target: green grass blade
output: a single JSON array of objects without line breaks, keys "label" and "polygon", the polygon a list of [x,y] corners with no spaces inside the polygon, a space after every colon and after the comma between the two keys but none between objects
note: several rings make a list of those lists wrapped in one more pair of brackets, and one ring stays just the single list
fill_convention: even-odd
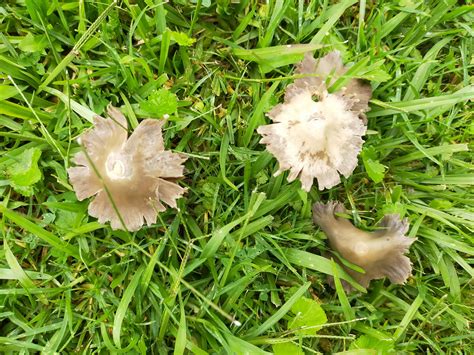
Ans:
[{"label": "green grass blade", "polygon": [[391,160],[390,164],[393,165],[405,164],[414,160],[418,160],[423,158],[427,156],[427,155],[431,156],[443,154],[450,154],[458,152],[468,151],[469,149],[467,144],[453,144],[449,145],[445,145],[436,147],[425,148],[425,152],[414,152]]},{"label": "green grass blade", "polygon": [[294,44],[293,45],[289,45],[250,49],[243,49],[238,47],[231,49],[234,55],[246,61],[253,61],[259,64],[263,72],[266,73],[282,66],[295,63],[302,60],[306,52],[312,52],[323,47],[321,44]]},{"label": "green grass blade", "polygon": [[258,103],[252,116],[250,117],[246,131],[242,141],[243,146],[248,147],[257,127],[265,123],[264,118],[264,110],[268,105],[269,101],[273,95],[273,94],[279,83],[275,82],[264,94]]},{"label": "green grass blade", "polygon": [[145,269],[141,268],[134,273],[132,278],[129,284],[125,290],[116,311],[114,318],[112,333],[113,340],[116,347],[121,348],[121,334],[123,321],[125,317],[129,311],[128,308],[131,301],[140,282],[141,277],[144,270]]},{"label": "green grass blade", "polygon": [[307,282],[298,289],[277,311],[264,322],[260,325],[254,329],[249,332],[246,336],[246,338],[251,339],[256,337],[260,335],[266,331],[270,328],[289,312],[291,308],[301,297],[308,289],[312,283]]},{"label": "green grass blade", "polygon": [[281,0],[275,0],[273,3],[273,11],[267,29],[266,27],[264,36],[260,39],[258,43],[258,47],[267,47],[271,42],[274,36],[276,28],[282,20],[288,7],[291,3],[289,1]]},{"label": "green grass blade", "polygon": [[[32,111],[27,108],[12,102],[5,100],[0,101],[0,114],[25,120],[36,120],[36,118]],[[35,109],[36,115],[43,120],[47,121],[51,121],[51,116],[39,110]]]},{"label": "green grass blade", "polygon": [[368,113],[368,117],[371,118],[379,117],[396,114],[401,112],[404,113],[416,112],[433,109],[442,106],[447,107],[451,107],[458,103],[473,99],[474,97],[474,87],[472,85],[459,90],[455,93],[433,97],[413,100],[389,103],[384,103],[377,100],[371,100],[372,103],[385,108],[383,109],[374,109]]},{"label": "green grass blade", "polygon": [[58,250],[66,255],[72,256],[80,260],[85,258],[81,256],[78,248],[65,242],[50,232],[49,232],[42,228],[37,224],[32,222],[18,213],[11,210],[0,204],[0,213],[14,223],[29,232],[38,237]]},{"label": "green grass blade", "polygon": [[5,255],[5,258],[10,268],[14,275],[14,279],[18,280],[22,285],[23,287],[28,288],[36,288],[36,286],[21,267],[11,250],[6,239],[4,237],[3,243]]},{"label": "green grass blade", "polygon": [[418,295],[410,306],[409,308],[396,330],[393,337],[395,341],[401,338],[412,321],[415,317],[420,307],[424,301],[425,297],[425,289],[421,288]]},{"label": "green grass blade", "polygon": [[181,314],[176,337],[175,346],[173,354],[176,355],[183,355],[186,347],[186,333],[187,329],[186,322],[186,314],[184,308],[184,306],[181,299],[180,307],[181,313]]},{"label": "green grass blade", "polygon": [[88,121],[92,123],[94,117],[98,115],[92,111],[88,108],[80,104],[74,100],[70,97],[56,89],[48,87],[44,87],[43,90],[55,96],[61,100],[66,106],[70,106],[74,112],[75,112],[80,116]]},{"label": "green grass blade", "polygon": [[[329,275],[333,276],[333,265],[331,261],[321,256],[304,251],[291,248],[283,248],[284,255],[290,263],[313,270]],[[365,292],[365,289],[352,279],[340,266],[336,264],[336,269],[337,267],[339,277],[350,283],[353,287],[362,292]]]},{"label": "green grass blade", "polygon": [[40,86],[38,90],[42,90],[46,87],[68,66],[74,59],[78,54],[83,45],[85,44],[98,28],[99,26],[105,19],[111,10],[115,8],[119,0],[113,0],[101,14],[97,18],[76,43],[72,49],[54,69],[46,78]]},{"label": "green grass blade", "polygon": [[339,273],[338,270],[337,265],[333,260],[332,262],[332,270],[336,292],[340,301],[345,318],[348,321],[355,319],[355,313],[350,304],[339,277]]},{"label": "green grass blade", "polygon": [[331,7],[328,11],[327,19],[325,24],[321,28],[313,37],[310,42],[312,44],[320,44],[327,35],[331,29],[338,20],[348,8],[357,2],[357,0],[344,0],[339,2]]}]

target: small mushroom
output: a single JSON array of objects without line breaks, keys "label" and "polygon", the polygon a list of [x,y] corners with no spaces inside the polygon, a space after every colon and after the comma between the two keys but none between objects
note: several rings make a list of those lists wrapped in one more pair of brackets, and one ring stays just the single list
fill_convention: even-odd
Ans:
[{"label": "small mushroom", "polygon": [[126,229],[132,232],[140,229],[145,222],[150,225],[156,222],[157,214],[167,208],[163,204],[176,208],[176,199],[181,197],[186,190],[170,180],[183,177],[183,162],[187,159],[180,154],[165,150],[162,134],[162,126],[166,120],[146,119],[141,122],[128,139],[127,120],[119,110],[109,105],[108,112],[110,118],[106,119],[99,116],[94,116],[94,127],[80,136],[79,141],[85,150],[74,155],[73,161],[77,166],[68,169],[69,178],[79,200],[96,195],[88,208],[89,215],[98,218],[99,223],[111,222],[112,229]]},{"label": "small mushroom", "polygon": [[362,136],[366,133],[365,114],[371,94],[370,86],[357,79],[351,79],[343,90],[333,93],[328,93],[328,88],[335,80],[346,72],[347,68],[343,65],[339,52],[334,51],[317,61],[307,52],[302,62],[297,65],[296,74],[309,74],[310,76],[297,79],[286,90],[284,103],[277,105],[267,114],[274,123],[258,127],[257,132],[263,136],[260,143],[266,144],[267,150],[275,156],[279,163],[279,168],[275,175],[289,169],[288,182],[300,178],[304,190],[309,191],[316,177],[319,190],[333,187],[340,182],[340,174],[348,178],[357,165],[357,158],[363,143]]},{"label": "small mushroom", "polygon": [[[365,232],[353,226],[351,222],[334,214],[339,213],[344,213],[345,209],[341,203],[332,201],[326,204],[317,202],[313,206],[313,218],[315,223],[319,225],[329,239],[330,247],[351,263],[364,269],[366,273],[361,273],[350,268],[339,262],[346,272],[365,288],[369,286],[370,280],[388,277],[392,283],[404,284],[411,274],[411,260],[405,255],[416,238],[409,238],[404,235],[408,230],[408,222],[406,218],[401,220],[399,216],[394,214],[385,215],[379,225],[380,229],[373,232]],[[352,290],[349,284],[342,280],[345,288],[348,292]]]}]

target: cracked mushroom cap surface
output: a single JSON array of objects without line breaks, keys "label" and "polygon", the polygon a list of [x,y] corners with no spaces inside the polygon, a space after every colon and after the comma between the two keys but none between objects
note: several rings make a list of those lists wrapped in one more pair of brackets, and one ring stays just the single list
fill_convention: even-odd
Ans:
[{"label": "cracked mushroom cap surface", "polygon": [[[368,287],[371,280],[387,277],[392,283],[404,284],[411,274],[412,268],[410,259],[405,255],[416,238],[410,238],[405,235],[409,228],[407,219],[400,219],[399,215],[393,214],[385,215],[378,226],[379,229],[373,232],[368,232],[358,229],[349,221],[341,217],[336,216],[336,213],[345,213],[345,208],[338,202],[332,201],[325,204],[317,202],[313,206],[313,220],[327,235],[331,249],[338,252],[347,261],[364,269],[366,273],[361,273],[350,268],[338,261],[345,271],[364,287]],[[341,281],[347,291],[352,291],[352,287],[342,279]]]},{"label": "cracked mushroom cap surface", "polygon": [[306,54],[302,62],[297,65],[295,74],[307,74],[309,76],[297,79],[286,88],[284,103],[279,104],[267,113],[273,123],[258,127],[257,132],[262,135],[261,143],[266,145],[267,150],[275,156],[279,163],[279,168],[275,175],[279,175],[282,171],[289,170],[288,182],[300,178],[304,190],[309,191],[316,177],[319,190],[328,189],[340,183],[340,175],[349,177],[357,165],[357,158],[363,143],[362,136],[366,133],[365,114],[371,94],[370,86],[357,79],[351,79],[341,91],[329,94],[327,88],[348,70],[342,62],[339,52],[335,51],[318,60],[314,59],[311,54]]},{"label": "cracked mushroom cap surface", "polygon": [[186,190],[172,181],[183,176],[185,156],[165,150],[162,134],[164,120],[148,119],[143,120],[128,138],[128,129],[127,120],[118,109],[108,106],[108,119],[98,116],[94,117],[94,127],[79,136],[83,151],[76,154],[72,161],[77,165],[68,169],[69,178],[79,201],[96,195],[88,208],[89,215],[97,218],[100,223],[110,222],[113,229],[124,229],[135,232],[145,224],[150,225],[156,222],[157,214],[166,209],[165,204],[176,209],[176,199],[180,198]]}]

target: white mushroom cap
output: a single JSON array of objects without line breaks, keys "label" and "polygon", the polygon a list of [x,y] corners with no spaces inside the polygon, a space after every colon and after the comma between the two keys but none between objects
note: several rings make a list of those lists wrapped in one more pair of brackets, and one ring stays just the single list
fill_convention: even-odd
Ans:
[{"label": "white mushroom cap", "polygon": [[[346,177],[350,176],[357,165],[357,158],[363,143],[362,137],[366,131],[366,126],[362,120],[364,112],[368,110],[367,104],[370,97],[370,88],[358,81],[352,79],[344,91],[330,94],[327,91],[326,79],[332,82],[347,70],[343,65],[338,52],[332,52],[318,62],[311,56],[306,55],[304,59],[297,67],[296,74],[312,74],[313,76],[298,79],[286,89],[285,102],[274,107],[268,114],[274,124],[260,126],[257,130],[263,137],[260,142],[267,145],[267,149],[276,157],[280,165],[276,175],[285,170],[291,170],[287,180],[301,179],[303,190],[309,191],[313,183],[313,179],[317,178],[319,190],[333,187],[340,182],[340,173]],[[313,100],[313,96],[317,96],[319,101]]]},{"label": "white mushroom cap", "polygon": [[126,118],[115,108],[109,105],[108,109],[109,119],[105,119],[99,116],[94,117],[94,127],[81,136],[81,143],[85,150],[76,154],[72,161],[78,166],[68,169],[69,178],[79,200],[96,195],[88,209],[90,216],[97,217],[100,223],[110,222],[113,229],[126,229],[132,232],[140,229],[145,222],[150,225],[156,222],[157,213],[166,209],[162,202],[176,209],[176,199],[182,196],[186,189],[166,179],[175,179],[183,176],[183,162],[187,159],[179,154],[164,150],[164,144],[162,134],[162,127],[165,121],[150,119],[143,120],[128,139],[127,124]]}]

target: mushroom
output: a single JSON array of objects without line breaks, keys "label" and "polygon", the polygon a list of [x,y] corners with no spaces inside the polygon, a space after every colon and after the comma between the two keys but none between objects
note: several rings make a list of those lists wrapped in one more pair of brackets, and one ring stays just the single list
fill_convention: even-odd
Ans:
[{"label": "mushroom", "polygon": [[[326,204],[318,202],[313,205],[313,218],[315,223],[319,225],[329,239],[330,247],[341,255],[347,261],[365,270],[364,274],[350,268],[339,262],[345,271],[364,287],[368,287],[371,280],[388,277],[392,283],[404,284],[410,275],[412,269],[410,259],[403,254],[408,252],[410,246],[417,238],[406,238],[405,234],[408,230],[408,222],[406,218],[401,220],[399,216],[394,214],[385,215],[379,225],[380,229],[373,232],[367,232],[357,228],[347,220],[336,216],[336,213],[344,213],[345,209],[341,203],[333,201]],[[342,280],[346,291],[352,291],[351,285]]]},{"label": "mushroom", "polygon": [[357,158],[363,143],[362,136],[366,133],[365,114],[371,94],[371,86],[358,79],[350,79],[342,90],[334,93],[329,93],[328,88],[347,71],[337,50],[316,61],[311,54],[307,53],[302,62],[297,65],[296,74],[308,74],[307,77],[296,79],[286,90],[284,102],[274,107],[267,114],[274,123],[258,127],[257,132],[263,136],[260,143],[267,145],[267,150],[275,156],[279,163],[279,169],[274,175],[278,175],[285,170],[290,170],[288,182],[300,178],[304,190],[309,191],[316,177],[320,191],[332,187],[340,182],[340,174],[349,178],[357,164]]},{"label": "mushroom", "polygon": [[109,119],[98,116],[93,118],[94,127],[80,136],[79,141],[84,149],[73,157],[73,161],[77,166],[68,169],[69,179],[79,200],[96,195],[93,201],[89,204],[88,211],[91,216],[96,217],[100,223],[111,222],[112,229],[123,229],[134,231],[140,229],[145,222],[150,225],[156,222],[157,214],[167,208],[163,204],[177,208],[176,199],[181,197],[186,190],[170,180],[182,177],[184,166],[182,165],[186,158],[180,154],[165,150],[162,134],[162,127],[166,120],[146,119],[141,122],[128,139],[127,120],[119,110],[109,105],[108,110]]}]

